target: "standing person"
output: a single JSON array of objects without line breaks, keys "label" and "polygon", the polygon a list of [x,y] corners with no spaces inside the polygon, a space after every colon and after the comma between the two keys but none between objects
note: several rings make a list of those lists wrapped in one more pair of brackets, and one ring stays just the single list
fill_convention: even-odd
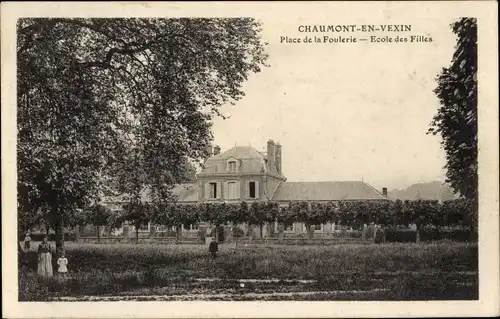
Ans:
[{"label": "standing person", "polygon": [[48,238],[49,237],[45,236],[40,244],[38,248],[38,274],[43,277],[45,278],[49,278],[53,276],[52,260],[51,251],[51,247],[49,243],[48,242]]},{"label": "standing person", "polygon": [[62,251],[61,250],[60,256],[57,261],[58,268],[58,272],[62,279],[65,279],[66,275],[67,271],[68,272],[67,268],[68,262],[67,258],[65,258],[65,253]]},{"label": "standing person", "polygon": [[218,244],[215,237],[214,237],[210,243],[209,246],[209,251],[213,260],[214,258],[215,260],[218,249]]},{"label": "standing person", "polygon": [[27,231],[26,235],[25,233],[24,242],[24,247],[26,251],[30,251],[29,250],[31,246],[31,242],[30,231]]}]

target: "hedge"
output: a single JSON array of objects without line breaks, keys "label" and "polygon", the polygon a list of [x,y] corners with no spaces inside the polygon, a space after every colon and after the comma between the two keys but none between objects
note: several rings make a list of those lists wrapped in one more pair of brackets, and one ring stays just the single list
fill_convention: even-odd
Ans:
[{"label": "hedge", "polygon": [[386,238],[386,242],[416,242],[416,231],[414,230],[402,229],[387,229],[385,230]]},{"label": "hedge", "polygon": [[[272,201],[247,203],[243,202],[238,204],[221,202],[190,204],[173,203],[169,204],[139,203],[124,206],[124,215],[116,219],[136,223],[135,217],[142,222],[149,221],[158,225],[185,225],[206,222],[214,225],[235,224],[243,224],[260,225],[277,221],[284,224],[301,223],[312,225],[324,224],[328,222],[347,227],[359,229],[365,224],[374,224],[394,227],[398,225],[407,226],[414,223],[420,227],[428,225],[436,227],[466,227],[473,228],[477,227],[477,208],[473,201],[464,199],[441,202],[435,200],[393,201],[386,200],[372,201],[341,201],[319,202],[299,201],[291,202],[284,206]],[[136,216],[132,213],[138,210],[138,204],[142,213]]]},{"label": "hedge", "polygon": [[[32,241],[42,241],[45,236],[48,236],[48,240],[51,241],[55,241],[56,239],[56,234],[52,233],[47,235],[42,233],[34,233],[29,235]],[[76,241],[76,237],[75,233],[71,232],[68,232],[64,234],[64,240],[67,241]],[[19,241],[24,241],[25,235],[26,234],[21,234],[17,237]]]},{"label": "hedge", "polygon": [[[478,237],[478,233],[466,229],[442,230],[430,229],[421,229],[419,233],[420,235],[420,241],[428,241],[449,240],[461,242],[473,242],[477,241]],[[417,234],[416,230],[408,229],[398,229],[392,228],[385,230],[387,242],[416,242]]]}]

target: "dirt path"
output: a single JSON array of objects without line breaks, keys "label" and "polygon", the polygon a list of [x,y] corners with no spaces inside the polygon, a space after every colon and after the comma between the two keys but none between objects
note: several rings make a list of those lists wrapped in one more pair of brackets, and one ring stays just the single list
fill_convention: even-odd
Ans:
[{"label": "dirt path", "polygon": [[199,300],[210,300],[215,299],[230,300],[240,297],[250,298],[255,300],[264,299],[272,297],[288,297],[299,296],[322,295],[362,294],[367,294],[379,292],[388,291],[388,289],[374,289],[372,290],[333,291],[318,291],[296,292],[255,293],[235,294],[224,293],[216,294],[193,294],[171,295],[151,295],[129,296],[91,296],[69,297],[62,297],[52,298],[51,301],[176,301]]}]

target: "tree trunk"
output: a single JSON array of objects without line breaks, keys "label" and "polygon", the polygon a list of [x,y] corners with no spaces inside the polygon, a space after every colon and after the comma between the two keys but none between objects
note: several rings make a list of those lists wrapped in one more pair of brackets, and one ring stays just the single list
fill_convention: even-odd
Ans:
[{"label": "tree trunk", "polygon": [[279,242],[283,242],[284,236],[284,226],[281,222],[278,226],[279,228],[278,227],[279,235]]},{"label": "tree trunk", "polygon": [[420,242],[420,229],[419,225],[416,225],[416,243],[419,244]]},{"label": "tree trunk", "polygon": [[100,226],[96,226],[97,230],[97,242],[100,243]]},{"label": "tree trunk", "polygon": [[307,236],[309,240],[312,240],[314,236],[313,233],[313,231],[311,225],[307,224],[304,226],[306,226]]},{"label": "tree trunk", "polygon": [[181,226],[176,226],[176,244],[180,244],[181,230]]},{"label": "tree trunk", "polygon": [[18,239],[18,246],[17,244],[18,248],[18,256],[20,256],[24,255],[24,251],[22,247],[20,242],[19,241]]},{"label": "tree trunk", "polygon": [[56,241],[55,239],[56,245],[56,252],[58,251],[62,253],[63,251],[64,253],[64,219],[62,215],[63,214],[58,214],[58,216],[55,229],[56,237]]},{"label": "tree trunk", "polygon": [[259,226],[260,233],[260,237],[261,239],[264,238],[263,231],[264,226],[265,225],[261,224]]},{"label": "tree trunk", "polygon": [[249,242],[252,241],[253,235],[253,226],[249,224],[248,227],[248,238]]},{"label": "tree trunk", "polygon": [[77,225],[75,228],[75,241],[78,242],[79,242],[80,239],[81,229],[82,226],[81,225]]},{"label": "tree trunk", "polygon": [[140,243],[139,242],[139,227],[141,226],[137,225],[135,226],[136,230],[135,228],[136,232],[136,244]]}]

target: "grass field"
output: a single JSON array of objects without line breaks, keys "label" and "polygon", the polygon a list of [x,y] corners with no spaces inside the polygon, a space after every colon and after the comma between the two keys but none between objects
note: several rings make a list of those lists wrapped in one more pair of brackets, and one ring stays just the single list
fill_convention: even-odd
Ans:
[{"label": "grass field", "polygon": [[349,300],[469,300],[478,299],[477,254],[477,244],[442,242],[423,244],[391,244],[369,245],[347,244],[328,246],[245,246],[234,248],[222,248],[216,261],[209,258],[206,245],[151,245],[119,244],[115,245],[77,244],[69,242],[67,246],[69,276],[63,281],[56,278],[44,283],[36,276],[36,242],[20,268],[19,293],[20,300],[43,300],[66,297],[80,299],[110,296],[117,299],[156,300],[160,296],[166,300],[174,299],[191,300]]}]

